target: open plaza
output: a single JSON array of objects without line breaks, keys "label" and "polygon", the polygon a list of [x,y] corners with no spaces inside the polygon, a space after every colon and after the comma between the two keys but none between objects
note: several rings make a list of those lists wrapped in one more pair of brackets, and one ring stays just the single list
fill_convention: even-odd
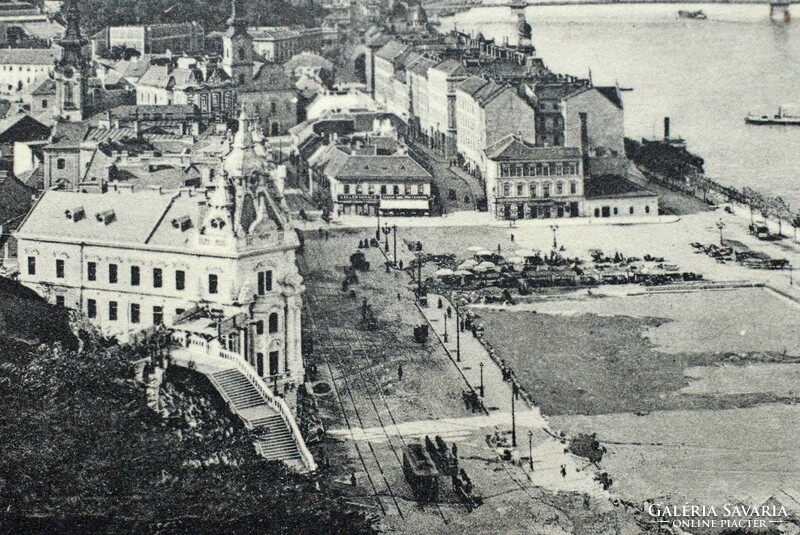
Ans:
[{"label": "open plaza", "polygon": [[[697,502],[725,499],[758,506],[773,497],[795,512],[798,508],[796,444],[783,432],[800,424],[797,407],[800,349],[800,296],[791,270],[754,269],[699,253],[692,243],[711,244],[730,239],[769,255],[800,263],[800,246],[790,238],[766,243],[748,234],[749,213],[702,210],[646,225],[581,223],[550,225],[538,222],[499,223],[475,226],[457,213],[430,227],[424,218],[381,220],[380,243],[361,249],[376,236],[377,219],[363,218],[305,232],[306,277],[311,311],[326,324],[324,339],[319,325],[311,325],[316,343],[326,343],[328,372],[317,378],[337,384],[338,396],[325,401],[330,434],[341,440],[337,455],[366,481],[376,482],[375,495],[385,502],[389,489],[404,488],[388,476],[401,470],[393,450],[406,442],[437,435],[458,445],[465,466],[478,475],[484,504],[469,515],[476,532],[489,533],[500,519],[509,530],[519,529],[504,511],[530,501],[531,491],[557,503],[576,491],[593,497],[588,508],[597,519],[608,513],[628,520],[636,515],[620,503],[637,504],[656,498]],[[531,258],[566,258],[585,273],[608,273],[607,259],[629,270],[692,272],[699,280],[670,279],[657,283],[600,279],[589,284],[549,285],[528,292],[497,280],[551,267],[532,267],[517,257],[528,250]],[[428,528],[438,522],[443,532],[456,532],[459,504],[440,505],[440,511],[413,510],[403,501],[400,510]],[[565,450],[571,438],[593,433],[606,452],[597,466]],[[498,432],[509,441],[514,428],[520,463],[507,462],[486,436]],[[344,291],[342,285],[350,255],[361,250],[371,265]],[[482,414],[465,411],[461,391],[471,389],[484,394]],[[365,299],[381,327],[374,334],[361,324]],[[415,343],[412,330],[423,321],[431,328],[433,339],[424,344]],[[567,527],[572,517],[554,512],[553,526]],[[432,292],[418,308],[415,295],[420,285]],[[605,491],[596,476],[607,472],[614,483]],[[523,391],[512,408],[514,383]],[[619,506],[602,513],[609,498]],[[488,252],[499,262],[489,266]],[[396,498],[410,499],[407,489]],[[447,269],[455,263],[467,269]],[[457,323],[469,317],[469,327]]]}]

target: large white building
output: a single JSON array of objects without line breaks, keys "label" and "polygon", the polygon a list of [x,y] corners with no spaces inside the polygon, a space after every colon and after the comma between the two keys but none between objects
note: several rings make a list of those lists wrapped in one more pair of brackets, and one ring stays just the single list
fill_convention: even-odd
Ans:
[{"label": "large white building", "polygon": [[218,348],[246,361],[277,393],[290,392],[303,380],[304,370],[301,354],[301,298],[304,288],[294,259],[300,241],[287,216],[279,188],[269,178],[269,164],[255,153],[247,119],[240,118],[239,128],[215,186],[206,190],[189,188],[168,192],[158,189],[110,191],[106,193],[84,193],[49,190],[43,194],[17,232],[21,282],[39,293],[52,303],[79,311],[107,332],[124,337],[160,323],[171,328],[178,339],[202,352]]}]

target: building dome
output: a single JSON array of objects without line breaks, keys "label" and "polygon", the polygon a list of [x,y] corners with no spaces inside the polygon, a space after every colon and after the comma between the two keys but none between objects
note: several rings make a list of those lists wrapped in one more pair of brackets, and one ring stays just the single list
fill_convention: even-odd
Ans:
[{"label": "building dome", "polygon": [[250,121],[243,110],[239,118],[239,123],[238,130],[234,137],[231,151],[224,157],[223,166],[223,171],[231,178],[249,177],[257,173],[268,173],[268,165],[265,159],[258,155],[254,149],[254,144],[250,128]]}]

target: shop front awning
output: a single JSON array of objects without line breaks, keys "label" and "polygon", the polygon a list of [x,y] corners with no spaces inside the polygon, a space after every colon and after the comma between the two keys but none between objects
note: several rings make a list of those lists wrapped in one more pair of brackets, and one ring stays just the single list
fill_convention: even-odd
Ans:
[{"label": "shop front awning", "polygon": [[421,210],[425,211],[429,210],[429,201],[426,199],[381,199],[379,206],[380,210]]}]

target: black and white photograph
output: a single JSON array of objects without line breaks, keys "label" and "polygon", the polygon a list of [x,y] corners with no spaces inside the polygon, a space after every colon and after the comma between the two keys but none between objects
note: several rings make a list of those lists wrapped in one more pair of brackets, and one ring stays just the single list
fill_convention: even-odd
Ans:
[{"label": "black and white photograph", "polygon": [[800,535],[800,279],[800,86],[800,7],[787,0],[0,0],[0,535]]}]

